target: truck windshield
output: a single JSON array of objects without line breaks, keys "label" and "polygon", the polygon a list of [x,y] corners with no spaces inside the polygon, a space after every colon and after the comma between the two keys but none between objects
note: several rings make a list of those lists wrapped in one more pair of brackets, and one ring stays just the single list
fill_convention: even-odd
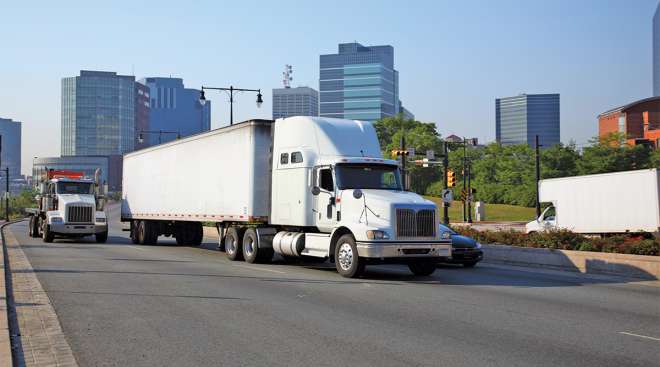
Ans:
[{"label": "truck windshield", "polygon": [[337,164],[336,170],[337,185],[339,189],[372,189],[395,190],[401,190],[401,182],[398,167],[387,165],[365,164]]},{"label": "truck windshield", "polygon": [[91,183],[79,182],[57,182],[57,194],[93,194],[93,187]]}]

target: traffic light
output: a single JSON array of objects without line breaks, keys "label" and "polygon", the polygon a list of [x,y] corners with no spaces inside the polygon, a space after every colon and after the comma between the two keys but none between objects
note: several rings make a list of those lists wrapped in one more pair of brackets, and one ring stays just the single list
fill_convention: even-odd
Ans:
[{"label": "traffic light", "polygon": [[455,172],[451,170],[447,170],[447,186],[450,187],[455,187],[456,185],[456,176]]},{"label": "traffic light", "polygon": [[395,149],[393,150],[392,151],[392,156],[395,157],[403,156],[407,156],[409,155],[409,151],[405,150]]}]

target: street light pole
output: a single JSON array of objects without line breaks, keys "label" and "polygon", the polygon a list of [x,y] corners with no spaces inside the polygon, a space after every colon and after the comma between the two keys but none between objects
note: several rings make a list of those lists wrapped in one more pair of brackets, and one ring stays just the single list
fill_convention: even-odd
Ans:
[{"label": "street light pole", "polygon": [[[463,139],[463,154],[464,152],[463,161],[463,170],[462,174],[463,178],[463,194],[465,195],[467,187],[466,183],[467,165],[467,157],[466,140],[464,136]],[[463,197],[463,220],[465,223],[466,219],[466,214],[467,198]]]},{"label": "street light pole", "polygon": [[[444,189],[447,190],[448,188],[448,166],[449,162],[448,157],[448,142],[444,140],[443,145],[443,177]],[[443,202],[443,223],[447,226],[449,223],[449,218],[448,207],[449,203]]]},{"label": "street light pole", "polygon": [[202,106],[206,103],[206,100],[204,90],[216,90],[228,92],[230,100],[230,125],[233,125],[233,110],[234,96],[234,92],[257,92],[257,98],[256,103],[258,108],[260,108],[263,102],[262,95],[259,89],[251,89],[235,88],[231,85],[229,88],[217,87],[209,87],[201,86],[199,101]]},{"label": "street light pole", "polygon": [[536,175],[536,218],[540,217],[541,213],[540,198],[539,192],[540,170],[540,155],[539,146],[540,148],[539,140],[539,136],[535,134],[535,147]]}]

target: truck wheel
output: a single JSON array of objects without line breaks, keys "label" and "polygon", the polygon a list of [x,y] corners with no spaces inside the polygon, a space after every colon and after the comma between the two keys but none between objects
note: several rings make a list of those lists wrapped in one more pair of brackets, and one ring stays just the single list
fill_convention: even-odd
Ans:
[{"label": "truck wheel", "polygon": [[42,234],[42,238],[44,242],[49,243],[53,242],[54,238],[54,234],[50,231],[50,228],[48,224],[45,224],[44,229]]},{"label": "truck wheel", "polygon": [[253,228],[248,228],[245,232],[243,239],[242,245],[243,249],[243,255],[246,262],[251,263],[263,262],[267,262],[271,261],[274,253],[273,249],[267,248],[258,248],[258,236],[256,230]]},{"label": "truck wheel", "polygon": [[419,260],[421,261],[409,263],[408,266],[410,270],[414,275],[419,276],[428,276],[432,274],[436,269],[436,263],[432,261],[424,260]]},{"label": "truck wheel", "polygon": [[227,256],[230,260],[235,261],[242,260],[243,258],[240,232],[242,232],[239,228],[232,226],[227,231],[225,238],[225,251]]},{"label": "truck wheel", "polygon": [[474,266],[478,263],[475,261],[470,261],[469,262],[465,262],[462,264],[465,268],[469,268],[476,267]]},{"label": "truck wheel", "polygon": [[158,236],[155,230],[155,225],[150,221],[140,221],[138,228],[138,240],[139,244],[144,245],[153,245],[157,243],[157,238]]},{"label": "truck wheel", "polygon": [[29,222],[27,227],[28,231],[27,233],[28,237],[34,237],[33,232],[33,227],[34,217],[32,216],[29,217]]},{"label": "truck wheel", "polygon": [[96,232],[95,237],[97,243],[105,243],[107,240],[108,236],[108,232],[106,231],[104,232],[97,233]]},{"label": "truck wheel", "polygon": [[203,238],[203,226],[201,222],[191,222],[189,226],[189,228],[191,235],[191,245],[198,247],[202,244]]},{"label": "truck wheel", "polygon": [[32,237],[38,238],[40,235],[39,218],[34,216],[31,217]]},{"label": "truck wheel", "polygon": [[344,277],[351,278],[359,277],[365,271],[365,261],[359,258],[354,237],[350,234],[346,234],[340,237],[335,248],[335,262],[338,273]]},{"label": "truck wheel", "polygon": [[140,243],[138,235],[138,230],[140,223],[140,221],[132,221],[131,224],[130,233],[130,237],[133,244],[138,244]]}]

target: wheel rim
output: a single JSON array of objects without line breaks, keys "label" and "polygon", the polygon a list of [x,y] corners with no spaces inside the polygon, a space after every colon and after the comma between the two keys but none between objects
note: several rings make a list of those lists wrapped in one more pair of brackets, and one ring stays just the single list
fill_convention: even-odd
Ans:
[{"label": "wheel rim", "polygon": [[248,236],[246,244],[245,242],[244,245],[244,251],[245,255],[249,257],[252,256],[254,249],[254,242],[252,238]]},{"label": "wheel rim", "polygon": [[353,263],[353,249],[349,243],[342,243],[339,249],[338,258],[339,264],[342,270],[346,271],[350,269]]},{"label": "wheel rim", "polygon": [[233,236],[227,236],[225,243],[226,247],[226,253],[230,255],[233,255],[235,251],[235,238],[234,240]]}]

